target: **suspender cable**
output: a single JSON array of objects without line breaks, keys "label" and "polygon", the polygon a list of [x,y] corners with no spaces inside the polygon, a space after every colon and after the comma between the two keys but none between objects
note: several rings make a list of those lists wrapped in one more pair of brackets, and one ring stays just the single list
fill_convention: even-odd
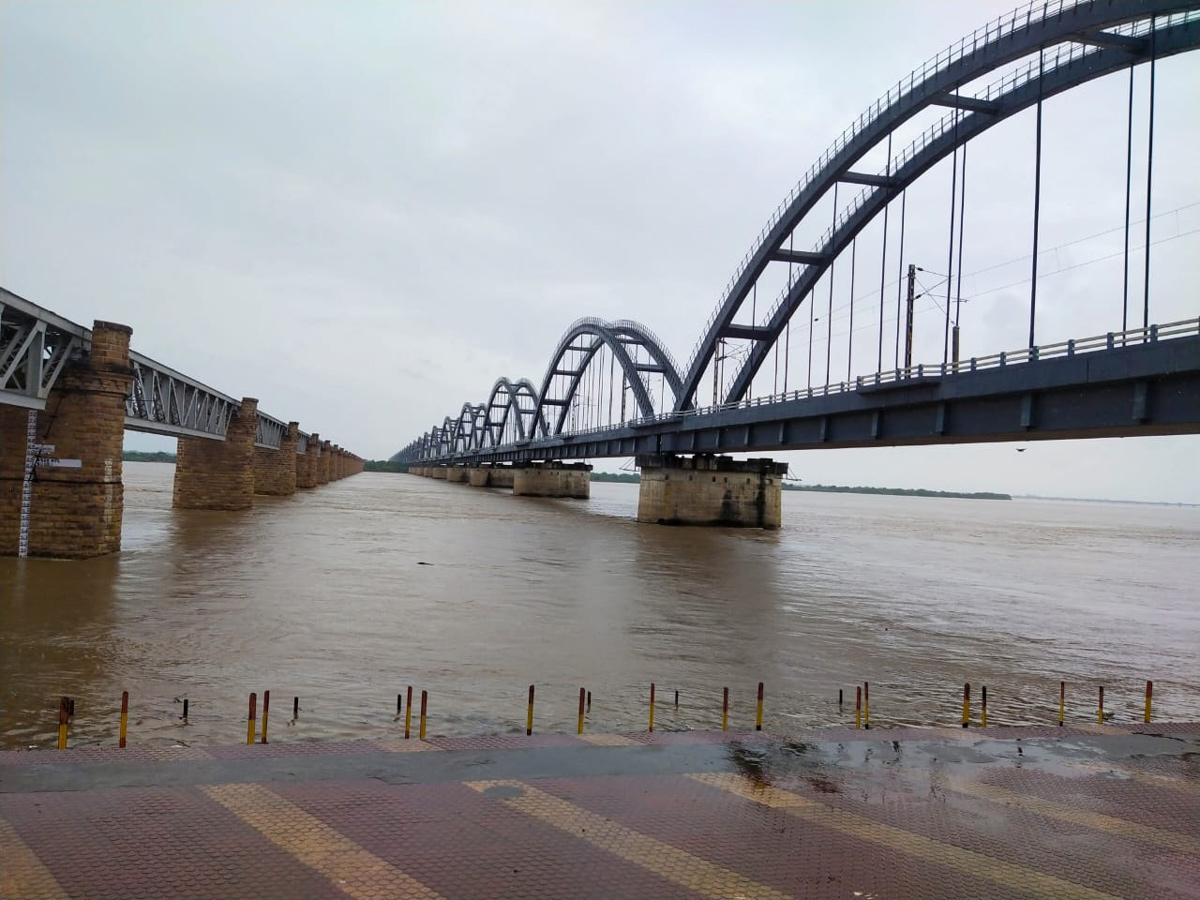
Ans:
[{"label": "suspender cable", "polygon": [[[879,324],[878,343],[877,372],[882,372],[882,357],[884,322],[884,299],[887,253],[888,223],[888,215],[890,207],[890,197],[884,208],[879,303]],[[889,133],[888,142],[886,174],[890,180],[892,157],[892,134]],[[888,186],[884,190],[891,190]]]},{"label": "suspender cable", "polygon": [[[785,344],[783,388],[785,395],[787,391],[790,359],[790,315],[785,326]],[[794,283],[793,278],[793,263],[789,260],[788,282],[789,292]],[[792,249],[794,231],[789,234],[789,250]]]},{"label": "suspender cable", "polygon": [[959,231],[958,246],[957,279],[955,294],[955,307],[953,345],[953,362],[958,363],[960,356],[960,322],[961,302],[962,262],[964,238],[965,202],[967,179],[967,151],[968,145],[964,143],[962,150],[962,164],[961,183],[959,195]]},{"label": "suspender cable", "polygon": [[902,297],[902,287],[904,272],[904,250],[906,215],[906,190],[903,190],[901,199],[900,247],[899,246],[896,300],[896,328],[894,368],[899,370],[900,352],[901,311]]},{"label": "suspender cable", "polygon": [[1040,206],[1041,160],[1043,110],[1044,64],[1044,49],[1039,49],[1039,83],[1036,113],[1035,178],[1032,271],[1030,301],[1029,348],[1035,347],[1035,325],[1038,261],[1038,249]]},{"label": "suspender cable", "polygon": [[[827,336],[826,385],[830,383],[830,376],[832,340],[832,305],[834,286],[834,279],[836,256],[832,256],[830,260],[829,275],[829,285],[827,315]],[[836,223],[838,192],[839,184],[835,182],[833,204],[833,219],[830,231],[830,245],[832,248]]]},{"label": "suspender cable", "polygon": [[[752,326],[757,327],[756,310],[757,280],[752,288]],[[747,397],[753,397],[753,373],[750,378],[747,390]],[[750,353],[753,353],[757,345],[757,340],[750,349]]]},{"label": "suspender cable", "polygon": [[949,361],[950,304],[954,257],[955,237],[954,231],[957,202],[958,150],[958,130],[959,112],[956,107],[953,112],[953,138],[955,146],[952,161],[952,180],[948,258],[946,284],[943,366]]},{"label": "suspender cable", "polygon": [[1145,250],[1144,292],[1143,311],[1143,328],[1149,328],[1149,294],[1150,286],[1152,182],[1154,126],[1155,88],[1156,18],[1152,19],[1150,73],[1147,160]]},{"label": "suspender cable", "polygon": [[1124,249],[1122,332],[1128,331],[1129,270],[1130,229],[1131,211],[1132,142],[1133,109],[1135,78],[1135,67],[1131,64],[1129,74],[1128,108],[1127,117],[1127,153],[1125,207]]},{"label": "suspender cable", "polygon": [[851,274],[850,289],[849,328],[848,345],[847,372],[847,381],[851,380],[852,352],[852,346],[854,327],[854,299],[856,272],[856,249],[857,237],[852,242]]}]

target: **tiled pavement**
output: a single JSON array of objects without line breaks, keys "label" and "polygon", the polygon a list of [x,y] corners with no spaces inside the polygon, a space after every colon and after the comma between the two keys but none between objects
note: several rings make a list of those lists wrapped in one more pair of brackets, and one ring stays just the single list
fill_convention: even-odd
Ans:
[{"label": "tiled pavement", "polygon": [[759,734],[685,733],[368,741],[168,750],[85,750],[0,753],[0,898],[561,898],[956,898],[1200,898],[1200,725],[1122,727],[864,731],[828,730],[778,737]]}]

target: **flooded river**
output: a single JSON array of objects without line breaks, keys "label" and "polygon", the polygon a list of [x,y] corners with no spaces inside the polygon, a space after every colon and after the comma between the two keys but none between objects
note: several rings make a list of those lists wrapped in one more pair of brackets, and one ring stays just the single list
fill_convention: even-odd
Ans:
[{"label": "flooded river", "polygon": [[[248,692],[272,691],[271,735],[277,740],[391,736],[403,731],[395,716],[396,695],[408,685],[429,691],[431,734],[523,731],[527,686],[536,682],[538,731],[574,731],[579,686],[593,691],[590,731],[644,728],[649,682],[658,683],[658,728],[719,727],[721,688],[732,691],[731,727],[752,726],[754,685],[766,681],[766,729],[852,722],[854,684],[870,680],[873,724],[956,725],[963,681],[989,687],[989,724],[1053,722],[1060,678],[1068,682],[1068,718],[1093,723],[1099,685],[1117,722],[1140,719],[1145,678],[1154,678],[1157,718],[1200,720],[1200,509],[1031,501],[1004,502],[803,493],[784,494],[784,530],[774,533],[636,525],[636,485],[594,484],[591,501],[538,500],[411,476],[368,473],[289,498],[257,498],[254,510],[239,514],[171,510],[172,466],[127,463],[123,553],[83,563],[0,559],[0,737],[5,748],[53,745],[59,694],[77,698],[72,747],[115,743],[121,690],[131,692],[130,746],[231,743],[244,739]],[[300,719],[289,724],[293,696],[300,696]]]}]

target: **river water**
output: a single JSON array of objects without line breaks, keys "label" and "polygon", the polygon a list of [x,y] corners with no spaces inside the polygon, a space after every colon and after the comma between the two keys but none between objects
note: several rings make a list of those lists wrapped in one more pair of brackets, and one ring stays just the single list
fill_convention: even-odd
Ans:
[{"label": "river water", "polygon": [[[635,485],[596,483],[591,501],[540,500],[411,476],[368,473],[289,498],[257,498],[254,510],[238,514],[171,510],[172,466],[127,462],[123,553],[88,562],[0,559],[0,737],[5,748],[54,745],[59,695],[77,698],[71,746],[110,745],[115,741],[121,690],[131,692],[130,746],[229,743],[244,740],[247,694],[271,690],[274,740],[396,736],[396,695],[408,685],[429,691],[430,734],[494,733],[523,729],[528,684],[537,684],[536,730],[574,732],[579,686],[592,690],[589,731],[644,728],[650,681],[658,683],[657,728],[719,728],[722,687],[731,688],[731,727],[753,726],[755,684],[766,682],[765,728],[776,730],[853,721],[854,685],[870,681],[872,724],[953,725],[960,719],[962,682],[989,687],[989,724],[1055,722],[1059,680],[1068,681],[1067,718],[1094,723],[1099,685],[1117,722],[1140,720],[1145,679],[1154,679],[1156,718],[1200,720],[1200,509],[1049,501],[983,501],[785,492],[783,529],[775,533],[637,525]],[[292,696],[300,696],[300,718],[291,724]]]}]

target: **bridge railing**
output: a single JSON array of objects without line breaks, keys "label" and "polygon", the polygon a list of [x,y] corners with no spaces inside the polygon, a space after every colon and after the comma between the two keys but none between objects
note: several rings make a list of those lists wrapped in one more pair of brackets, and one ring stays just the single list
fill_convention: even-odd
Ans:
[{"label": "bridge railing", "polygon": [[[668,412],[653,416],[628,420],[622,425],[633,427],[791,401],[812,399],[886,385],[893,385],[1001,367],[1034,363],[1040,360],[1073,356],[1200,334],[1200,317],[1137,328],[1012,350],[955,362],[918,365],[858,376],[854,379],[679,412]],[[611,431],[616,425],[609,425],[563,434],[572,438]]]}]

